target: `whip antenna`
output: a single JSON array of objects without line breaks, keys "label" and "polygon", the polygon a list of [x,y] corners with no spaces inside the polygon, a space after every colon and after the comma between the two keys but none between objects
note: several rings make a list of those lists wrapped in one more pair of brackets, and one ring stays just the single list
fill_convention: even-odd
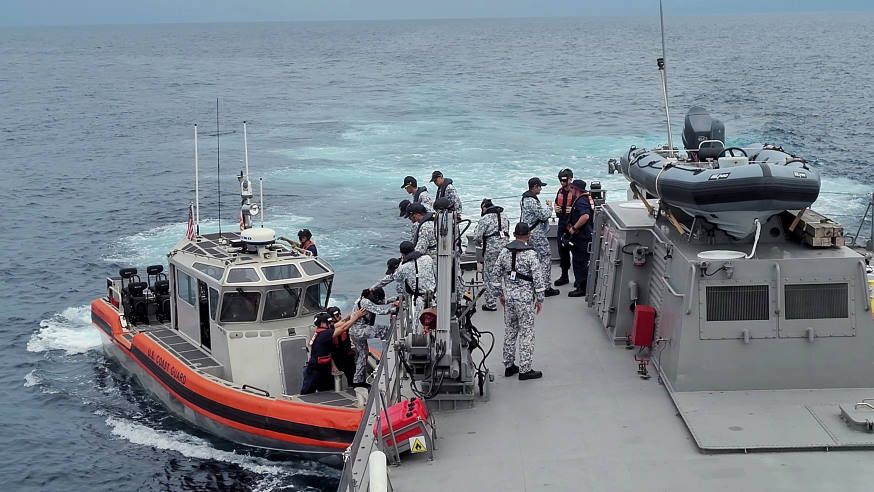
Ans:
[{"label": "whip antenna", "polygon": [[195,168],[195,232],[199,237],[199,172],[198,149],[198,136],[197,123],[194,126]]},{"label": "whip antenna", "polygon": [[220,185],[221,181],[220,176],[220,139],[219,116],[219,100],[217,97],[216,102],[216,127],[217,149],[217,176],[218,198],[218,224],[219,240],[222,236],[221,233],[221,189]]},{"label": "whip antenna", "polygon": [[658,68],[661,76],[665,109],[667,128],[668,146],[670,154],[673,155],[674,149],[672,142],[672,136],[668,98],[667,79],[665,60],[666,49],[665,48],[665,40],[662,1],[660,0],[659,4],[661,32],[662,56],[657,59]]}]

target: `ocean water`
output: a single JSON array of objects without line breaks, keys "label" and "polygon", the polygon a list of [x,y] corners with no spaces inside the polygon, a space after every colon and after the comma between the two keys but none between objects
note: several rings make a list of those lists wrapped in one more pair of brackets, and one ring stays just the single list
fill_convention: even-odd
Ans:
[{"label": "ocean water", "polygon": [[[0,405],[0,470],[5,490],[114,490],[121,483],[140,489],[328,490],[337,485],[339,470],[328,464],[242,448],[203,433],[170,414],[101,354],[97,332],[90,324],[88,303],[103,292],[103,279],[123,267],[162,263],[166,250],[184,235],[188,201],[193,200],[193,123],[200,124],[202,230],[236,229],[237,180],[242,158],[241,121],[248,120],[251,174],[264,179],[266,225],[287,236],[309,227],[321,252],[336,268],[335,296],[343,304],[380,275],[407,225],[396,216],[403,176],[413,174],[424,184],[435,168],[454,180],[471,217],[483,197],[516,197],[535,174],[555,185],[557,171],[567,166],[586,181],[601,180],[611,199],[625,196],[625,179],[607,173],[606,161],[633,146],[651,146],[665,142],[663,107],[655,59],[661,54],[657,18],[555,19],[131,26],[0,29],[0,195],[5,196],[6,232],[0,240],[5,261],[0,266],[0,381],[4,390]],[[678,144],[685,109],[698,103],[726,123],[728,143],[772,142],[808,159],[823,176],[823,194],[813,208],[837,218],[854,231],[873,187],[868,161],[874,140],[870,120],[874,73],[872,15],[775,15],[752,17],[671,17],[666,22],[673,129]],[[216,170],[215,99],[220,98],[221,174]],[[514,211],[519,199],[502,198],[495,201]],[[219,218],[217,185],[222,184],[222,214]]]}]

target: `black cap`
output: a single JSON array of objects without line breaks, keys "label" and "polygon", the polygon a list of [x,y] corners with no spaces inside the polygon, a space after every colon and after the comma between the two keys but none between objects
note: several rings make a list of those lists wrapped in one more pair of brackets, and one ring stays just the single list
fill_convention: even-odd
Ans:
[{"label": "black cap", "polygon": [[581,191],[585,191],[586,189],[586,185],[587,185],[585,181],[580,179],[577,179],[572,181],[571,186]]},{"label": "black cap", "polygon": [[398,258],[391,258],[387,260],[387,266],[386,275],[393,274],[399,265],[401,260]]},{"label": "black cap", "polygon": [[442,171],[436,170],[432,172],[432,176],[431,177],[430,182],[435,182],[435,180],[439,177],[443,177]]},{"label": "black cap", "polygon": [[546,186],[545,182],[541,181],[539,177],[534,177],[528,180],[528,185],[529,189],[533,188],[535,186]]},{"label": "black cap", "polygon": [[568,181],[572,179],[573,177],[573,172],[570,168],[565,168],[558,173],[558,179],[561,181]]},{"label": "black cap", "polygon": [[406,176],[403,183],[402,188],[406,188],[406,187],[411,185],[413,186],[417,186],[417,181],[415,177],[411,176]]},{"label": "black cap", "polygon": [[337,317],[340,316],[341,312],[340,308],[336,306],[329,306],[326,311],[329,315],[333,317]]},{"label": "black cap", "polygon": [[306,237],[307,239],[311,239],[312,237],[312,232],[307,229],[303,229],[297,232],[298,238],[302,237]]},{"label": "black cap", "polygon": [[322,323],[330,324],[333,320],[331,316],[326,312],[320,312],[314,316],[313,322],[315,327],[320,327]]},{"label": "black cap", "polygon": [[427,213],[427,209],[423,204],[419,203],[412,203],[407,207],[407,211],[408,215],[423,214]]},{"label": "black cap", "polygon": [[409,215],[408,208],[411,204],[410,200],[405,199],[400,202],[398,206],[399,208],[400,214],[399,212],[399,217],[408,217]]},{"label": "black cap", "polygon": [[405,255],[413,252],[415,248],[415,245],[410,241],[404,241],[400,243],[399,250],[401,254],[405,254]]},{"label": "black cap", "polygon": [[516,224],[514,231],[514,235],[519,236],[525,236],[530,235],[530,229],[529,225],[525,222],[520,222]]}]

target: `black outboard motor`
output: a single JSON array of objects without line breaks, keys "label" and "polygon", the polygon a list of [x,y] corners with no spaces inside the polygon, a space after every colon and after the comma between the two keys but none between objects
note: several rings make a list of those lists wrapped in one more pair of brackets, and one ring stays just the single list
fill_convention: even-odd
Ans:
[{"label": "black outboard motor", "polygon": [[698,106],[694,106],[686,113],[683,132],[683,143],[686,150],[698,151],[702,142],[709,140],[717,140],[723,143],[723,145],[713,144],[705,144],[698,153],[698,160],[703,161],[707,159],[715,159],[724,148],[725,134],[725,129],[724,124],[720,121],[711,117],[704,108]]}]

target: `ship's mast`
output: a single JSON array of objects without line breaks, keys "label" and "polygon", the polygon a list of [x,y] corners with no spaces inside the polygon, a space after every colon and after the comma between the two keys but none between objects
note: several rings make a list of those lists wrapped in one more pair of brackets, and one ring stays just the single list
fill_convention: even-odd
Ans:
[{"label": "ship's mast", "polygon": [[674,149],[672,142],[672,136],[669,107],[667,83],[666,64],[665,60],[666,56],[665,40],[662,3],[660,0],[659,4],[661,33],[662,55],[657,61],[658,67],[661,77],[667,126],[668,150],[669,148],[670,155],[673,155]]}]

